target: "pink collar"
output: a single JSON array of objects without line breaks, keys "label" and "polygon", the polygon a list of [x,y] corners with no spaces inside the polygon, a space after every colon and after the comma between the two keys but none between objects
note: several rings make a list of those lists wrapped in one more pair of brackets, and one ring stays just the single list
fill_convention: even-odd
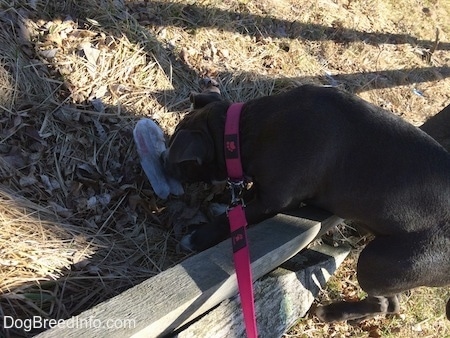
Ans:
[{"label": "pink collar", "polygon": [[231,202],[227,212],[229,220],[233,251],[233,255],[239,291],[245,326],[248,338],[258,338],[257,332],[252,279],[252,275],[249,251],[246,232],[247,221],[245,215],[243,202],[241,196],[244,186],[244,176],[241,162],[239,136],[239,125],[241,112],[243,103],[234,103],[228,108],[225,126],[224,144],[225,158],[227,170],[229,187],[231,191]]}]

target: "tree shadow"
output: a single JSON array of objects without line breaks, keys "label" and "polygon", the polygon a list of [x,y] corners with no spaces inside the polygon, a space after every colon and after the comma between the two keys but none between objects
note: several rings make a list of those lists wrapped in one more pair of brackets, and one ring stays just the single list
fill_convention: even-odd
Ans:
[{"label": "tree shadow", "polygon": [[[147,27],[158,30],[171,26],[182,28],[187,31],[202,28],[209,28],[237,33],[252,37],[268,37],[276,39],[295,39],[309,41],[333,41],[343,45],[358,41],[377,46],[381,44],[406,44],[428,48],[434,45],[436,41],[419,39],[409,34],[367,32],[341,27],[331,27],[318,24],[284,20],[272,17],[240,12],[229,11],[210,6],[206,6],[158,1],[132,2],[124,4],[118,1],[109,3],[100,0],[89,6],[84,6],[83,2],[72,2],[48,3],[46,11],[36,12],[33,20],[54,18],[43,15],[47,11],[52,12],[54,16],[63,18],[69,16],[75,19],[81,24],[92,27],[93,23],[109,34],[118,38],[125,34],[132,43],[139,45],[151,56],[155,57],[165,73],[171,75],[173,90],[156,91],[152,93],[161,105],[183,110],[187,105],[178,105],[181,92],[186,98],[190,91],[198,86],[197,80],[205,74],[194,68],[179,56],[172,46],[162,44]],[[294,81],[311,82],[336,85],[341,84],[350,91],[359,92],[371,89],[391,88],[396,86],[438,80],[450,77],[450,66],[430,66],[418,68],[361,72],[350,74],[336,74],[333,79],[325,75],[296,77]],[[257,81],[266,81],[270,83],[278,80],[272,77],[243,71],[240,78],[244,85]],[[116,21],[111,25],[111,17],[94,9],[108,6],[107,13],[113,13]],[[434,50],[450,50],[450,43],[439,41]],[[225,79],[238,74],[230,72],[222,72],[217,75]],[[280,80],[285,84],[287,79]],[[177,98],[171,103],[173,97]]]},{"label": "tree shadow", "polygon": [[[284,20],[276,18],[270,15],[261,16],[244,12],[233,12],[209,6],[204,6],[193,4],[169,3],[162,1],[146,1],[144,6],[142,3],[130,4],[130,10],[134,7],[145,8],[151,9],[146,16],[145,22],[158,26],[172,25],[188,29],[196,29],[200,27],[214,28],[238,33],[251,36],[261,36],[276,38],[301,39],[301,40],[318,41],[330,40],[341,43],[347,43],[359,41],[374,45],[385,44],[408,44],[432,47],[436,41],[419,39],[409,34],[405,34],[373,32],[366,32],[337,26],[331,27],[318,24]],[[435,49],[440,50],[450,50],[450,43],[441,41]],[[175,14],[169,23],[160,18],[166,16],[162,13],[169,11]],[[219,18],[231,18],[231,20],[223,20]]]}]

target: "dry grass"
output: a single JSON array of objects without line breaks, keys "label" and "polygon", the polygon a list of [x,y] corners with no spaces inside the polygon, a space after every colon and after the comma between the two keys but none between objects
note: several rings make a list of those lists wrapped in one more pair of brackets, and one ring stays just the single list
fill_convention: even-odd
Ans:
[{"label": "dry grass", "polygon": [[[62,1],[30,0],[0,0],[0,225],[0,314],[23,318],[39,315],[49,318],[66,318],[106,299],[180,261],[186,256],[176,252],[177,239],[186,224],[202,217],[199,213],[211,198],[211,192],[202,185],[189,187],[187,196],[166,201],[157,199],[142,173],[132,140],[134,122],[142,116],[151,116],[170,134],[187,108],[189,91],[197,89],[198,78],[204,75],[217,78],[226,97],[235,102],[281,91],[298,83],[312,82],[335,85],[348,89],[418,125],[450,102],[450,4],[444,0],[289,1],[240,1],[236,0],[170,1],[72,0]],[[365,323],[366,327],[344,324],[327,326],[308,319],[290,333],[295,336],[376,336],[376,332],[389,336],[449,336],[449,326],[442,321],[442,303],[433,310],[428,306],[436,300],[449,298],[448,290],[428,291],[418,290],[406,298],[407,308],[402,316]],[[349,296],[354,282],[353,266],[348,264],[323,297]],[[5,331],[5,335],[25,335],[25,332]],[[435,48],[436,28],[439,32],[439,44]]]}]

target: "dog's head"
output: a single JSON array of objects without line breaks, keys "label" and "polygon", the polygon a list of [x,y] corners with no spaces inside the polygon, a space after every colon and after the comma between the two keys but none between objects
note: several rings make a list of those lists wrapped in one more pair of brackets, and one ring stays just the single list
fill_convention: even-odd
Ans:
[{"label": "dog's head", "polygon": [[200,94],[191,93],[190,99],[192,103],[194,110],[185,117],[178,125],[174,133],[170,139],[167,150],[162,155],[163,165],[166,171],[172,176],[181,181],[190,183],[201,181],[208,183],[219,179],[217,175],[216,146],[215,141],[212,135],[214,127],[211,126],[211,117],[217,113],[215,107],[207,105],[213,102],[222,101],[217,82],[208,79],[203,83],[204,90]]}]

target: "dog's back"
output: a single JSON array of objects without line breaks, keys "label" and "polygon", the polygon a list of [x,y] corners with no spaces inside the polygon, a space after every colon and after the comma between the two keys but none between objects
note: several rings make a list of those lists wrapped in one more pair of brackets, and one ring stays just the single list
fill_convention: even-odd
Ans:
[{"label": "dog's back", "polygon": [[[279,149],[266,149],[265,153],[249,171],[254,171],[268,163],[275,167],[278,177],[293,181],[293,174],[297,174],[299,181],[310,190],[307,194],[309,202],[331,211],[344,218],[357,220],[366,223],[374,233],[381,234],[416,231],[434,226],[434,222],[450,221],[450,154],[427,134],[396,116],[345,92],[333,88],[305,85],[280,95],[277,100],[270,97],[257,99],[249,102],[244,109],[242,124],[243,150],[244,162],[246,153],[275,138],[276,142],[288,146],[293,144],[297,147],[281,153]],[[253,129],[254,124],[258,124],[258,135]],[[279,165],[270,161],[277,157]],[[285,188],[290,195],[296,193]],[[286,182],[285,187],[292,185]]]}]

